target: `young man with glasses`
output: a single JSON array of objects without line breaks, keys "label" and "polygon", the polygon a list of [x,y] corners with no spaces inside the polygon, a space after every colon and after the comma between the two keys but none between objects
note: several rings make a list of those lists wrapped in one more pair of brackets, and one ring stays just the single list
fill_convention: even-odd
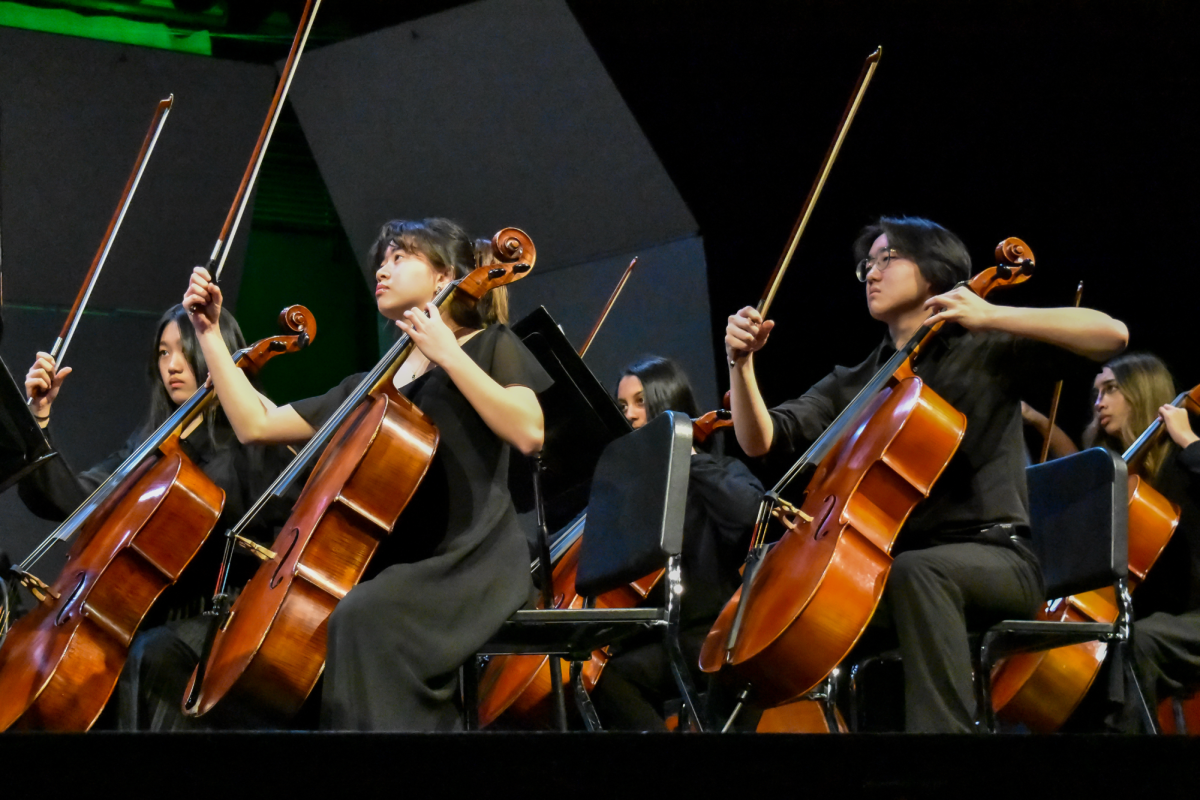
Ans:
[{"label": "young man with glasses", "polygon": [[905,672],[906,729],[911,732],[971,732],[975,712],[968,630],[981,630],[1001,618],[1031,618],[1044,598],[1040,570],[1028,543],[1028,515],[1020,401],[1065,375],[1090,375],[1099,363],[1124,350],[1129,335],[1124,324],[1099,311],[1081,308],[1042,309],[995,306],[959,284],[971,277],[971,262],[964,245],[953,233],[926,219],[883,217],[862,232],[853,246],[870,316],[887,325],[888,335],[859,366],[837,368],[799,397],[768,410],[755,379],[755,353],[763,348],[774,325],[748,306],[729,318],[725,340],[730,369],[732,411],[737,440],[749,456],[799,457],[888,359],[926,323],[948,322],[914,363],[914,373],[969,420],[961,445],[926,500],[916,507],[898,538],[884,596],[899,641]]}]

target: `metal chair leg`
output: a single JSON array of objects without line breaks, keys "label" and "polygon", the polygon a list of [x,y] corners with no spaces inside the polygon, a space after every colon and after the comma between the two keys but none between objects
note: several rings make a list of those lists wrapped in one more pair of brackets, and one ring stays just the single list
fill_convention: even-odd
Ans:
[{"label": "metal chair leg", "polygon": [[479,730],[478,708],[478,687],[479,669],[478,656],[472,656],[466,663],[461,666],[459,671],[460,689],[464,714],[464,728],[468,731],[474,731]]},{"label": "metal chair leg", "polygon": [[570,665],[570,676],[577,709],[578,709],[586,727],[589,732],[599,732],[603,730],[597,713],[583,682],[583,662],[573,661]]}]

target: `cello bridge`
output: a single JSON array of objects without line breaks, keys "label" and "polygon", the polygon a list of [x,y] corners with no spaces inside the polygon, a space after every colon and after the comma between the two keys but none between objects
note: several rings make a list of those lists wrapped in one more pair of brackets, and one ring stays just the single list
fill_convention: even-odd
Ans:
[{"label": "cello bridge", "polygon": [[39,603],[45,603],[60,600],[60,594],[56,592],[48,585],[40,579],[30,573],[13,568],[13,572],[18,576],[19,581]]},{"label": "cello bridge", "polygon": [[270,561],[276,558],[277,554],[273,551],[241,535],[234,537],[237,544],[257,557],[262,561]]},{"label": "cello bridge", "polygon": [[789,530],[794,531],[802,525],[812,522],[813,518],[794,505],[780,498],[776,498],[771,513],[777,519]]}]

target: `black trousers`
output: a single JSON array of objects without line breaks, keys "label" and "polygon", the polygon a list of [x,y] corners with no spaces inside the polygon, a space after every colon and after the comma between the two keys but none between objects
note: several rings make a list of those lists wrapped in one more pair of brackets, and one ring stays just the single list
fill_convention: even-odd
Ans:
[{"label": "black trousers", "polygon": [[[666,702],[679,697],[679,692],[671,671],[669,659],[658,634],[627,645],[608,661],[591,695],[602,725],[607,729],[629,731],[667,731],[661,708]],[[684,629],[680,635],[681,649],[696,684],[700,686],[699,651],[712,624],[705,623]]]},{"label": "black trousers", "polygon": [[[1139,684],[1153,714],[1162,697],[1184,693],[1200,687],[1200,608],[1180,615],[1172,615],[1161,612],[1153,614],[1134,623],[1131,652]],[[1135,711],[1127,708],[1125,718],[1134,717]],[[1137,698],[1127,698],[1126,705],[1135,702]]]},{"label": "black trousers", "polygon": [[1002,544],[968,542],[944,544],[902,553],[895,558],[883,597],[890,610],[903,661],[905,690],[905,727],[908,732],[940,733],[973,732],[976,707],[973,684],[973,664],[967,631],[980,631],[1003,619],[1031,619],[1044,599],[1040,571],[1032,555]]}]

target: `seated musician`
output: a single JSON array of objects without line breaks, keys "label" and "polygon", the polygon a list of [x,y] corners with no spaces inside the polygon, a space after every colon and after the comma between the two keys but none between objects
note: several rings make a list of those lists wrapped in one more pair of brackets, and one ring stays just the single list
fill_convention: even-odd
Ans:
[{"label": "seated musician", "polygon": [[726,336],[736,437],[748,455],[795,457],[829,425],[884,362],[926,322],[949,322],[915,363],[915,375],[968,418],[964,439],[926,501],[916,507],[899,536],[885,594],[904,664],[906,729],[912,732],[971,732],[975,711],[968,632],[1004,618],[1032,617],[1044,597],[1039,566],[1028,544],[1028,504],[1025,484],[1020,398],[1042,392],[1056,379],[1118,354],[1128,342],[1125,325],[1096,310],[1069,308],[1038,309],[996,306],[957,284],[971,277],[970,256],[957,236],[927,219],[883,217],[863,231],[853,246],[870,316],[888,326],[884,341],[856,367],[838,367],[801,396],[769,410],[756,384],[754,354],[765,346],[774,324],[748,306],[729,318]]},{"label": "seated musician", "polygon": [[[1133,593],[1135,620],[1131,650],[1138,679],[1152,714],[1160,698],[1200,688],[1200,438],[1194,433],[1187,410],[1170,405],[1175,395],[1174,381],[1164,362],[1151,354],[1129,353],[1109,361],[1095,378],[1094,420],[1084,434],[1084,446],[1103,446],[1122,453],[1159,416],[1167,432],[1140,463],[1129,466],[1181,509],[1180,524],[1143,583]],[[1129,732],[1140,731],[1135,698],[1125,697],[1125,708],[1116,724]]]},{"label": "seated musician", "polygon": [[[437,424],[441,440],[429,471],[375,559],[368,577],[341,600],[330,617],[321,713],[322,726],[328,729],[442,731],[461,725],[456,702],[458,669],[530,595],[529,553],[506,485],[510,446],[531,455],[543,446],[543,415],[536,396],[551,380],[513,332],[495,321],[494,308],[487,298],[473,305],[452,298],[440,312],[431,302],[447,283],[471,272],[475,262],[472,241],[458,225],[442,218],[419,221],[392,221],[382,228],[372,252],[377,268],[376,303],[381,314],[394,322],[416,345],[395,376],[395,386]],[[215,326],[222,295],[204,268],[196,268],[184,300],[194,326],[221,401],[240,440],[251,442],[306,442],[354,389],[363,376],[355,374],[325,395],[276,408],[264,403],[234,364]]]},{"label": "seated musician", "polygon": [[[181,446],[188,457],[227,495],[220,522],[178,581],[160,596],[134,640],[108,712],[102,720],[112,720],[121,730],[176,730],[208,727],[213,721],[198,724],[180,713],[180,699],[197,660],[207,625],[201,613],[211,595],[225,543],[217,532],[240,516],[267,487],[270,477],[282,470],[290,457],[284,448],[240,445],[219,405],[215,403],[181,435]],[[54,459],[22,480],[18,488],[21,499],[32,512],[45,519],[61,521],[71,513],[197,390],[208,370],[183,306],[176,304],[159,319],[148,355],[149,412],[145,423],[132,433],[122,448],[88,470],[76,474],[63,458]],[[51,438],[51,408],[72,368],[57,370],[53,357],[41,351],[24,380],[31,411]],[[246,343],[234,316],[225,311],[220,317],[220,335],[228,348],[239,349]],[[272,506],[251,535],[271,539],[271,523],[280,524],[287,513],[285,504]],[[226,723],[240,724],[235,717]]]},{"label": "seated musician", "polygon": [[[681,601],[681,646],[685,660],[693,667],[693,680],[700,682],[699,651],[711,625],[740,583],[738,569],[745,556],[750,535],[763,492],[761,484],[739,460],[708,452],[711,440],[692,449],[681,562],[685,591]],[[664,702],[679,696],[660,637],[654,636],[624,644],[609,660],[592,695],[602,723],[607,729],[644,731],[667,730],[662,714]],[[684,371],[673,360],[650,356],[634,362],[625,369],[617,389],[618,404],[635,430],[666,410],[680,411],[694,418],[699,415],[691,386]],[[661,582],[655,591],[661,593]]]}]

